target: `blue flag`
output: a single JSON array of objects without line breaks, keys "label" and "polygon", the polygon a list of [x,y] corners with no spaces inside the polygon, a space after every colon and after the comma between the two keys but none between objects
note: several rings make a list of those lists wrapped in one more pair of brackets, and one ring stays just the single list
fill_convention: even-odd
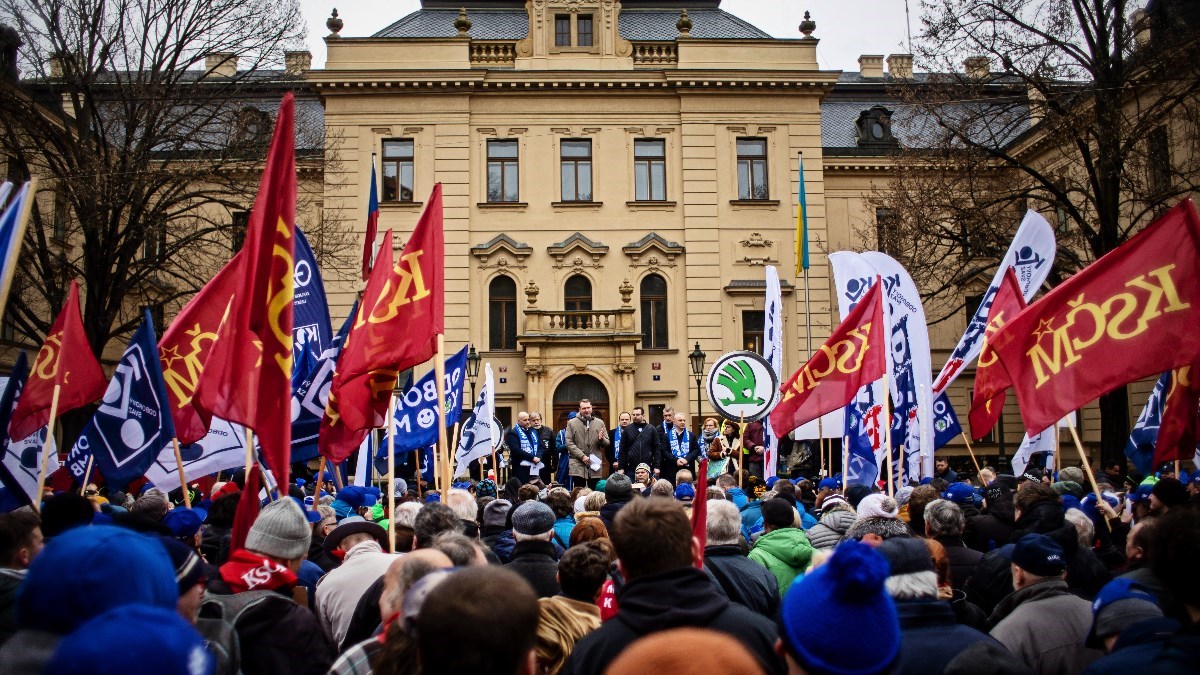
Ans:
[{"label": "blue flag", "polygon": [[875,388],[869,386],[861,388],[855,400],[845,408],[845,422],[844,437],[850,441],[847,449],[848,465],[842,469],[846,485],[874,485],[879,475],[877,452],[882,446],[883,420],[883,404],[873,400]]},{"label": "blue flag", "polygon": [[297,227],[295,248],[293,324],[294,370],[299,369],[304,354],[308,354],[312,363],[319,359],[333,339],[329,313],[323,281],[313,252],[303,233]]},{"label": "blue flag", "polygon": [[[5,307],[8,294],[18,261],[18,256],[26,227],[28,211],[31,205],[30,192],[30,184],[26,183],[18,192],[0,216],[0,311]],[[0,205],[9,190],[0,189]],[[11,184],[5,182],[2,187],[11,189]]]},{"label": "blue flag", "polygon": [[318,440],[320,425],[324,415],[329,391],[338,358],[356,316],[358,305],[357,300],[336,336],[326,343],[326,348],[315,357],[309,350],[298,352],[292,380],[292,462],[303,462],[318,456]]},{"label": "blue flag", "polygon": [[1160,377],[1136,423],[1125,448],[1125,455],[1142,475],[1149,475],[1154,472],[1153,458],[1155,446],[1163,412],[1163,399],[1171,384],[1172,371],[1167,371]]},{"label": "blue flag", "polygon": [[[426,447],[438,441],[436,375],[435,371],[431,371],[415,383],[410,382],[397,397],[394,422],[396,426],[394,445],[397,453],[410,451]],[[458,421],[461,414],[463,386],[465,378],[467,347],[445,360],[445,414],[447,427]]]},{"label": "blue flag", "polygon": [[962,434],[962,429],[954,409],[946,393],[942,392],[933,402],[934,450],[938,449],[946,445],[952,440]]},{"label": "blue flag", "polygon": [[8,424],[28,375],[27,355],[22,351],[18,355],[10,376],[0,396],[0,481],[20,501],[25,504],[31,504],[35,495],[39,469],[39,458],[46,433],[44,429],[24,440],[10,441],[7,435]]},{"label": "blue flag", "polygon": [[146,310],[143,321],[128,346],[105,393],[101,404],[72,449],[67,461],[69,469],[78,480],[83,478],[89,454],[93,457],[94,467],[111,485],[120,486],[142,476],[164,448],[171,444],[175,431],[168,403],[156,338],[150,313]]}]

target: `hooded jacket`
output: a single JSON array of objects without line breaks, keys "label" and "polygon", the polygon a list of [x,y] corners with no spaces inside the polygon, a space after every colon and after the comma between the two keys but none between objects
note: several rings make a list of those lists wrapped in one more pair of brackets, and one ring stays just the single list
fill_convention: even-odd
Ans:
[{"label": "hooded jacket", "polygon": [[1084,643],[1092,623],[1091,603],[1070,594],[1064,581],[1049,578],[1017,590],[1001,601],[988,620],[993,626],[990,634],[1037,673],[1079,673],[1101,655],[1100,651],[1086,648]]},{"label": "hooded jacket", "polygon": [[782,596],[797,576],[804,572],[811,560],[813,549],[805,533],[797,528],[786,527],[771,531],[759,537],[748,557],[762,565],[775,576],[778,583],[778,593]]},{"label": "hooded jacket", "polygon": [[727,634],[742,643],[770,675],[781,675],[786,671],[774,651],[776,631],[772,621],[724,598],[703,571],[688,567],[632,580],[626,583],[618,595],[619,610],[615,617],[578,642],[563,671],[564,675],[602,675],[613,660],[632,643],[643,636],[659,631],[682,627],[706,628]]},{"label": "hooded jacket", "polygon": [[707,573],[731,601],[742,605],[766,617],[774,617],[780,605],[780,598],[777,579],[760,564],[748,559],[739,544],[709,546],[705,548],[704,567]]},{"label": "hooded jacket", "polygon": [[806,534],[813,548],[819,550],[834,548],[841,541],[848,529],[852,526],[856,519],[856,514],[851,510],[844,508],[837,508],[823,513],[818,524],[807,530]]}]

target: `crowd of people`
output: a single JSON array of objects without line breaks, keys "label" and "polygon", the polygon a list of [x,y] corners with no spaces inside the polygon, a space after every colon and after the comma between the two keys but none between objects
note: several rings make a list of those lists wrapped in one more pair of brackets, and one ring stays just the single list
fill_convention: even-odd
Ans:
[{"label": "crowd of people", "polygon": [[[1065,467],[1048,480],[982,470],[975,485],[939,465],[939,475],[889,493],[878,486],[841,484],[838,476],[769,480],[725,470],[698,476],[694,446],[682,455],[659,441],[692,447],[686,426],[650,428],[636,407],[601,478],[592,476],[590,454],[612,442],[585,404],[573,421],[569,471],[585,479],[572,485],[543,481],[532,458],[528,474],[499,485],[491,478],[457,480],[449,490],[420,494],[402,482],[390,499],[376,488],[353,485],[320,492],[301,479],[248,514],[241,471],[185,507],[152,485],[135,495],[105,488],[51,495],[40,506],[0,514],[0,673],[125,673],[149,663],[160,673],[438,674],[835,673],[1174,673],[1200,669],[1200,474],[1173,476],[1168,468],[1127,488],[1119,466],[1098,473],[1099,498],[1080,467]],[[743,437],[735,427],[712,461],[735,458]],[[713,423],[700,431],[710,449],[725,432]]]}]

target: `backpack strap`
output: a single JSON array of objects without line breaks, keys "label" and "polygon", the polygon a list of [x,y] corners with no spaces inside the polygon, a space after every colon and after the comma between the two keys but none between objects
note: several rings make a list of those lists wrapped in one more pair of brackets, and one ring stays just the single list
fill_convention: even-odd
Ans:
[{"label": "backpack strap", "polygon": [[250,609],[268,601],[273,597],[277,597],[285,601],[289,599],[271,590],[252,590],[228,595],[207,593],[201,604],[202,612],[206,608],[215,608],[219,610],[219,617],[234,626],[244,613]]}]

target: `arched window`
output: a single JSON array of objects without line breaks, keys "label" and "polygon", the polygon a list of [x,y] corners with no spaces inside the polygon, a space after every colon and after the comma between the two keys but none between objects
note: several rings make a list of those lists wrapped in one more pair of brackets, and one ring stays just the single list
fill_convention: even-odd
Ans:
[{"label": "arched window", "polygon": [[564,291],[565,311],[592,311],[592,289],[591,282],[585,277],[581,275],[573,275],[566,280]]},{"label": "arched window", "polygon": [[642,349],[668,349],[667,291],[666,282],[660,275],[650,274],[643,278],[640,285],[642,341]]},{"label": "arched window", "polygon": [[515,281],[509,276],[498,276],[489,284],[489,349],[511,351],[517,349],[517,290]]}]

